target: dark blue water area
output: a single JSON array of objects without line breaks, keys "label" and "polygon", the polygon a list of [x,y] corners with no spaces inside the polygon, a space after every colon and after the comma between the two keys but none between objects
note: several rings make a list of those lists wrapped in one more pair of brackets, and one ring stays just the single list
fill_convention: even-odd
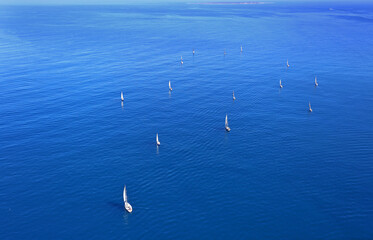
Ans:
[{"label": "dark blue water area", "polygon": [[[325,3],[277,3],[258,5],[159,4],[110,6],[0,6],[0,239],[361,239],[373,239],[373,8],[370,4]],[[125,184],[133,211],[130,215],[123,208],[122,191]],[[226,113],[232,130],[228,134],[223,127]],[[155,133],[159,133],[160,147],[155,144]],[[168,80],[172,82],[173,92],[168,92]],[[320,86],[313,86],[316,75]],[[307,112],[309,101],[314,112]],[[120,96],[122,90],[125,99],[122,105]],[[233,90],[237,100],[231,100]],[[181,55],[185,64],[179,64]],[[280,78],[284,87],[279,89]],[[290,67],[285,67],[288,58]]]}]

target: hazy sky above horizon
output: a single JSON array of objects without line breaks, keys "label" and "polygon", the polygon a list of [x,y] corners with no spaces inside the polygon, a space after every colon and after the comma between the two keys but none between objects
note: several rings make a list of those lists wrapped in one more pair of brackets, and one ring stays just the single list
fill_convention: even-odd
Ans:
[{"label": "hazy sky above horizon", "polygon": [[[145,3],[166,3],[189,2],[251,2],[248,0],[190,0],[62,0],[64,1],[58,0],[0,0],[0,4],[21,5],[31,5],[35,4],[40,5],[71,4],[79,4],[83,5],[90,4],[124,4]],[[327,1],[320,0],[255,0],[260,2],[349,2],[354,3],[358,1],[344,0],[325,0]],[[358,2],[369,2],[369,0],[361,0]],[[251,1],[256,1],[252,0]]]},{"label": "hazy sky above horizon", "polygon": [[[169,3],[176,2],[250,2],[249,0],[245,1],[245,0],[192,0],[62,0],[64,1],[58,0],[0,0],[0,4],[41,4],[45,5],[52,4],[115,4],[138,3],[164,3],[171,2]],[[263,0],[256,0],[259,2],[282,2],[286,1],[291,2],[331,2],[340,1],[342,0],[329,0],[325,1],[315,0]],[[343,2],[353,2],[355,1],[343,0]],[[256,1],[252,0],[250,1]]]}]

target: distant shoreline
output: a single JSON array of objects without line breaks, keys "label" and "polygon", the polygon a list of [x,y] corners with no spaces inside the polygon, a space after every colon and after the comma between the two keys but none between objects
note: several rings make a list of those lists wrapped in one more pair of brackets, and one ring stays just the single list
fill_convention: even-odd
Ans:
[{"label": "distant shoreline", "polygon": [[265,2],[257,2],[253,1],[251,2],[207,2],[193,3],[190,4],[210,5],[238,5],[255,4],[265,4]]}]

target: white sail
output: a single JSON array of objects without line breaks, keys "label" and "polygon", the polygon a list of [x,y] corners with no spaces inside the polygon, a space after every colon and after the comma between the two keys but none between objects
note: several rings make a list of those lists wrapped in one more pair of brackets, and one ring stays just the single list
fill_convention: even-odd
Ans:
[{"label": "white sail", "polygon": [[225,127],[228,127],[228,118],[226,114],[225,123]]},{"label": "white sail", "polygon": [[288,58],[287,60],[287,67],[289,67],[290,66],[288,62]]},{"label": "white sail", "polygon": [[123,199],[126,204],[127,201],[127,197],[126,190],[126,186],[124,186],[123,195]]},{"label": "white sail", "polygon": [[233,92],[233,100],[235,100],[236,99],[234,94],[234,90]]},{"label": "white sail", "polygon": [[241,44],[241,52],[243,52],[243,48]]},{"label": "white sail", "polygon": [[173,91],[172,90],[172,89],[170,81],[169,82],[169,90]]},{"label": "white sail", "polygon": [[123,92],[121,92],[121,101],[124,101]]},{"label": "white sail", "polygon": [[279,85],[281,89],[283,87],[282,84],[282,83],[280,78]]},{"label": "white sail", "polygon": [[317,80],[317,76],[315,76],[315,86],[318,86]]}]

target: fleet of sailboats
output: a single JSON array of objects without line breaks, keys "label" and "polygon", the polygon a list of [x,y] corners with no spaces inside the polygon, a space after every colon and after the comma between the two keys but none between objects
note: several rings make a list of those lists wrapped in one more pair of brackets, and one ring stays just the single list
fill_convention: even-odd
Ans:
[{"label": "fleet of sailboats", "polygon": [[[126,187],[125,185],[123,191],[123,196],[124,206],[127,212],[128,211],[130,214],[132,211],[132,207],[128,202]],[[228,124],[228,117],[226,113],[225,122],[225,129],[228,133],[231,130]],[[158,132],[156,135],[156,145],[159,146],[160,146],[160,142],[158,136]],[[121,97],[122,105],[124,100],[123,92],[121,92]],[[281,80],[281,78],[279,82],[279,87],[282,88],[283,88],[283,86]],[[169,90],[171,91],[173,90],[171,86],[171,81],[169,81]],[[318,86],[317,78],[315,75],[315,86]],[[232,95],[233,100],[236,100],[236,98],[233,90]],[[312,112],[312,110],[310,102],[309,103],[309,112]],[[288,69],[290,66],[288,60],[287,60],[286,64]],[[183,64],[183,60],[182,55],[180,59],[181,64]],[[240,51],[243,52],[243,48],[241,44]],[[193,48],[193,55],[195,54],[195,50]],[[224,55],[226,55],[226,51],[224,48]]]},{"label": "fleet of sailboats", "polygon": [[132,206],[128,203],[127,196],[126,186],[124,186],[123,195],[124,206],[126,210],[130,213],[132,212]]}]

